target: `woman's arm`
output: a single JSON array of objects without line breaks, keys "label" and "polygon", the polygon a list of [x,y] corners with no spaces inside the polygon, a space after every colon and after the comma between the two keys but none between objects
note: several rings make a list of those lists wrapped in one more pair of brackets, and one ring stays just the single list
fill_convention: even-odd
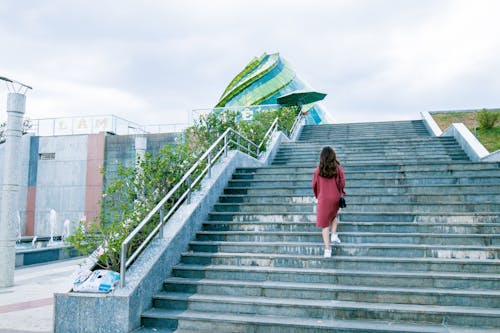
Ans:
[{"label": "woman's arm", "polygon": [[345,195],[345,178],[344,171],[342,167],[340,167],[339,170],[340,184],[341,192]]},{"label": "woman's arm", "polygon": [[317,168],[314,173],[312,183],[312,187],[314,194],[315,198],[319,197],[318,196],[318,188],[317,190],[318,184],[318,175]]}]

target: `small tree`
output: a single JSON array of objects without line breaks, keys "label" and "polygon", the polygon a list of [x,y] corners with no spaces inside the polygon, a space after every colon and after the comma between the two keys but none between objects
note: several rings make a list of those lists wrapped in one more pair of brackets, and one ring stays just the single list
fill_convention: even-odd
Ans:
[{"label": "small tree", "polygon": [[497,121],[500,115],[500,112],[496,111],[489,111],[486,109],[482,109],[481,111],[477,113],[477,118],[481,129],[492,129]]}]

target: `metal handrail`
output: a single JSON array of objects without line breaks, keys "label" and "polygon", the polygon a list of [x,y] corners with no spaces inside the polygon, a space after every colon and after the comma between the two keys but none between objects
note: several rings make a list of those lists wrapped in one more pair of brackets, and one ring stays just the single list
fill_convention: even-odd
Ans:
[{"label": "metal handrail", "polygon": [[299,112],[290,130],[289,136],[291,140],[292,139],[295,132],[300,124],[300,123],[304,116],[301,112]]},{"label": "metal handrail", "polygon": [[[211,167],[215,162],[223,153],[227,157],[227,151],[230,143],[234,144],[238,150],[243,151],[242,147],[248,155],[258,158],[262,147],[272,136],[277,131],[278,125],[278,117],[273,122],[263,138],[260,144],[258,145],[237,131],[231,128],[226,129],[197,161],[190,168],[179,181],[149,213],[127,237],[122,243],[120,255],[120,287],[125,287],[125,280],[126,270],[140,254],[158,232],[162,238],[162,232],[164,223],[170,218],[179,206],[185,199],[189,203],[192,190],[205,175],[211,176]],[[131,242],[143,229],[151,220],[159,212],[160,221],[133,253],[127,258],[128,247]],[[187,188],[174,203],[166,214],[164,212],[164,206],[184,184]],[[193,182],[192,179],[193,174],[206,158],[207,165],[196,178]],[[216,152],[212,154],[221,143],[223,141],[223,146]],[[237,139],[235,142],[229,135],[236,135]],[[241,140],[245,141],[246,145],[241,145]]]}]

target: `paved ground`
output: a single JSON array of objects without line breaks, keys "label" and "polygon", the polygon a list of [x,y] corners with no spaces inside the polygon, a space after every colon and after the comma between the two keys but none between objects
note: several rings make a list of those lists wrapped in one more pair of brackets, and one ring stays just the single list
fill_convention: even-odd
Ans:
[{"label": "paved ground", "polygon": [[48,264],[28,266],[22,267],[15,270],[15,285],[10,288],[0,288],[0,333],[14,333],[53,332],[53,313],[54,301],[53,294],[56,292],[64,292],[70,289],[73,279],[74,273],[79,269],[79,265],[84,259],[78,258]]}]

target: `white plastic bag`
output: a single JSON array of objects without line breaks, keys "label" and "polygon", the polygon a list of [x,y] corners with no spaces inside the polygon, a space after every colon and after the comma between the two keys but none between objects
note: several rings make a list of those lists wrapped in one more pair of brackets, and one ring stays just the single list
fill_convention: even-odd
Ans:
[{"label": "white plastic bag", "polygon": [[74,282],[73,291],[78,292],[100,292],[104,293],[112,291],[118,283],[120,279],[119,273],[109,270],[97,270],[92,272],[89,277],[83,280],[84,274],[78,277]]}]

